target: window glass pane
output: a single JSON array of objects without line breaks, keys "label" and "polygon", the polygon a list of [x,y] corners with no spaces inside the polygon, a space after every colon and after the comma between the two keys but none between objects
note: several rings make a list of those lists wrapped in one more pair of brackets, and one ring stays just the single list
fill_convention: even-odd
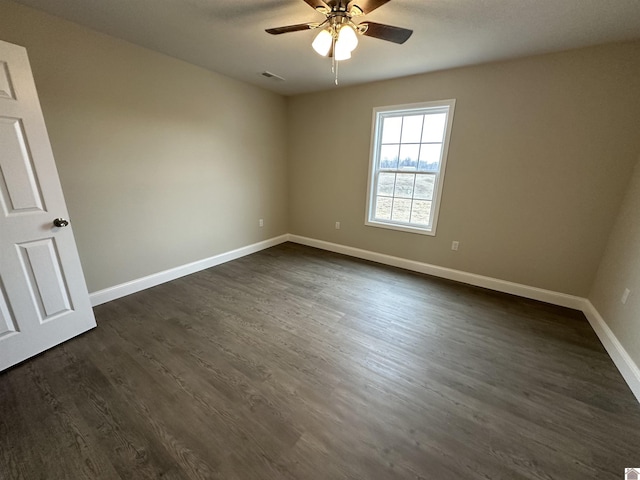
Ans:
[{"label": "window glass pane", "polygon": [[422,171],[438,171],[442,148],[442,144],[422,144],[420,150],[420,160],[419,164],[418,169]]},{"label": "window glass pane", "polygon": [[422,142],[442,142],[444,134],[446,118],[446,113],[439,113],[437,114],[429,114],[425,115],[422,138]]},{"label": "window glass pane", "polygon": [[393,203],[392,220],[409,223],[411,214],[411,208],[412,200],[408,199],[402,199],[396,198]]},{"label": "window glass pane", "polygon": [[378,183],[377,194],[382,195],[393,196],[395,180],[396,173],[385,173],[383,172],[379,174]]},{"label": "window glass pane", "polygon": [[407,116],[403,117],[402,130],[402,136],[401,143],[420,143],[421,134],[423,125],[423,121],[424,115],[415,115],[413,116]]},{"label": "window glass pane", "polygon": [[[413,190],[415,178],[415,174],[397,174],[394,195],[395,197],[408,198],[412,198],[413,194]],[[395,206],[394,209],[395,212]]]},{"label": "window glass pane", "polygon": [[411,223],[423,225],[429,225],[430,221],[430,217],[432,201],[416,200],[414,199],[411,214]]},{"label": "window glass pane", "polygon": [[418,165],[420,146],[419,144],[411,144],[407,145],[400,145],[400,151],[398,169],[403,170],[416,170]]},{"label": "window glass pane", "polygon": [[400,135],[401,131],[402,117],[387,117],[383,119],[382,136],[382,144],[395,143],[400,143]]},{"label": "window glass pane", "polygon": [[421,174],[423,175],[417,175],[413,196],[415,199],[428,200],[433,200],[433,195],[435,180],[435,175]]},{"label": "window glass pane", "polygon": [[398,162],[399,145],[382,145],[380,152],[380,169],[396,169]]},{"label": "window glass pane", "polygon": [[375,217],[376,219],[387,220],[391,220],[391,214],[393,199],[389,197],[376,197],[376,210]]}]

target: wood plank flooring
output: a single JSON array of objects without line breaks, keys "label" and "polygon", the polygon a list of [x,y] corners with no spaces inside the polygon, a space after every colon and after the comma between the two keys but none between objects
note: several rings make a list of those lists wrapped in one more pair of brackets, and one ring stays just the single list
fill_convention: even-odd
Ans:
[{"label": "wood plank flooring", "polygon": [[99,328],[0,374],[0,479],[220,479],[229,480],[356,479],[379,480],[412,479],[622,479],[625,467],[640,466],[640,407],[581,313],[292,244],[284,244],[95,308]]}]

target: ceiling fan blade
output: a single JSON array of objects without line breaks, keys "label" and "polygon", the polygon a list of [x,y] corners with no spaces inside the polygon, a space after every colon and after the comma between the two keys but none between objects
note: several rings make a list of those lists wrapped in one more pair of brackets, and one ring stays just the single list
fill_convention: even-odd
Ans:
[{"label": "ceiling fan blade", "polygon": [[270,34],[275,35],[305,30],[311,29],[317,27],[318,23],[306,23],[304,24],[299,24],[286,26],[267,29],[265,31]]},{"label": "ceiling fan blade", "polygon": [[348,10],[355,6],[359,8],[365,15],[376,9],[389,2],[391,0],[352,0],[348,6]]},{"label": "ceiling fan blade", "polygon": [[313,8],[317,10],[320,9],[328,9],[330,10],[331,8],[329,4],[322,0],[302,0],[304,1]]},{"label": "ceiling fan blade", "polygon": [[365,26],[367,27],[363,34],[372,37],[400,44],[402,44],[407,41],[414,31],[408,29],[382,24],[371,22],[362,22],[357,26]]}]

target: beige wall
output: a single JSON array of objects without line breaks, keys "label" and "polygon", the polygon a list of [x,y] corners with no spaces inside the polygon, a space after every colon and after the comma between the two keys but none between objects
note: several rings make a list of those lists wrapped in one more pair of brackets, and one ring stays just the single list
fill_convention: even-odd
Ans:
[{"label": "beige wall", "polygon": [[[0,39],[23,45],[28,49],[90,291],[94,291],[285,233],[302,235],[571,294],[588,295],[640,146],[640,95],[640,43],[619,44],[429,74],[299,96],[287,99],[16,4],[0,0]],[[458,99],[437,237],[431,237],[364,226],[365,204],[372,110],[375,106],[454,98]],[[458,253],[450,250],[451,240],[461,241]],[[265,218],[265,228],[258,228],[258,218]],[[341,221],[342,230],[334,230],[334,221]]]},{"label": "beige wall", "polygon": [[[640,148],[640,42],[592,48],[428,74],[289,98],[288,106],[290,199],[290,233],[306,236],[584,297],[588,294],[628,180]],[[372,111],[373,107],[451,98],[457,101],[437,236],[433,237],[364,226]],[[460,251],[450,251],[451,240],[460,240]],[[334,230],[335,221],[341,221],[341,230]]]},{"label": "beige wall", "polygon": [[[639,160],[611,235],[589,298],[600,314],[636,364],[640,366],[640,160]],[[622,305],[621,298],[626,287],[631,291],[626,303]]]},{"label": "beige wall", "polygon": [[[284,98],[280,96],[13,3],[0,0],[0,39],[27,47],[90,292],[287,233],[286,108]],[[265,228],[258,228],[258,218],[265,218]]]}]

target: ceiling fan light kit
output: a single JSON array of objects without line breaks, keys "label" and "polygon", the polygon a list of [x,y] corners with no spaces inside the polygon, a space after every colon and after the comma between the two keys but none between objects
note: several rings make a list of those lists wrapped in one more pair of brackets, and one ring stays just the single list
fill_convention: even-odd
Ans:
[{"label": "ceiling fan light kit", "polygon": [[352,53],[358,45],[358,35],[364,35],[400,44],[404,43],[413,34],[412,30],[371,22],[362,22],[356,25],[352,19],[363,16],[390,1],[391,0],[303,0],[317,11],[325,15],[326,19],[321,23],[307,23],[267,29],[266,32],[274,35],[311,29],[321,29],[312,42],[312,47],[319,55],[332,58],[332,70],[335,74],[335,83],[338,84],[337,71],[337,63],[351,58]]}]

